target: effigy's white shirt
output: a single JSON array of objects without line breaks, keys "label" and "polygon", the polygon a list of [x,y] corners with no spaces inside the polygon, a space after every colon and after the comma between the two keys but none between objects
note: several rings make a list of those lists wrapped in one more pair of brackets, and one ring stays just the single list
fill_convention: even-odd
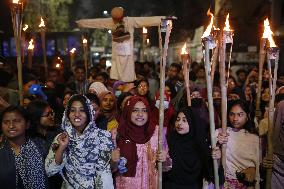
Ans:
[{"label": "effigy's white shirt", "polygon": [[[155,26],[159,26],[162,18],[165,18],[165,16],[155,16],[151,17],[125,17],[123,18],[125,28],[130,34],[130,39],[121,43],[116,42],[112,41],[112,65],[110,75],[112,79],[118,80],[126,82],[131,82],[136,79],[133,53],[134,45],[133,46],[134,37],[133,39],[134,29],[137,28]],[[76,22],[80,27],[88,28],[107,29],[115,29],[116,26],[111,18],[99,18],[95,19],[86,19],[80,20]]]}]

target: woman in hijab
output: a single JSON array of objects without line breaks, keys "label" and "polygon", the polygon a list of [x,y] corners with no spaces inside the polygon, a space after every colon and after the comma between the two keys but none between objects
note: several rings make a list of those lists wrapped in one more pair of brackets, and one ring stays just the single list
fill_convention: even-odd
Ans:
[{"label": "woman in hijab", "polygon": [[35,143],[26,137],[26,131],[29,126],[29,122],[28,115],[25,110],[21,107],[17,106],[10,106],[3,111],[0,119],[1,123],[1,129],[3,133],[3,138],[0,142],[0,178],[1,188],[10,189],[47,189],[47,179],[44,168],[44,162],[43,157],[40,152]]},{"label": "woman in hijab", "polygon": [[54,175],[59,171],[64,180],[62,187],[62,189],[69,188],[91,189],[95,188],[106,189],[113,189],[113,184],[110,166],[111,154],[114,146],[109,132],[97,128],[93,120],[94,111],[90,101],[84,95],[73,95],[69,101],[63,117],[61,126],[64,132],[60,134],[56,137],[47,157],[45,163],[46,171],[49,176]]},{"label": "woman in hijab", "polygon": [[[204,128],[198,126],[202,120],[196,114],[195,115],[190,107],[185,107],[178,113],[175,122],[174,127],[175,127],[173,132],[169,134],[168,138],[169,154],[172,161],[172,169],[170,172],[168,177],[169,179],[165,186],[166,189],[202,189],[203,179],[212,180],[212,166],[211,164],[212,160],[210,152],[209,144],[207,143],[206,132]],[[221,154],[217,147],[214,151],[213,156],[214,159],[220,159]]]},{"label": "woman in hijab", "polygon": [[126,164],[127,172],[121,174],[116,177],[116,188],[119,189],[133,188],[138,189],[153,189],[157,188],[157,178],[156,161],[165,161],[166,157],[165,153],[163,152],[157,154],[158,144],[158,127],[152,121],[149,113],[150,111],[150,107],[146,99],[142,97],[134,96],[127,100],[125,105],[118,129],[118,138],[117,143],[120,150],[120,155],[125,158],[126,158],[127,162]]}]

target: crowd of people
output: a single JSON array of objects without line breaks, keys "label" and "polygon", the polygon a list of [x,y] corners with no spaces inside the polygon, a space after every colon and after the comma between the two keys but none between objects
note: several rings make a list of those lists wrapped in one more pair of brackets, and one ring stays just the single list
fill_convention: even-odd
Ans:
[{"label": "crowd of people", "polygon": [[[284,131],[283,127],[284,95],[284,75],[278,75],[275,103],[275,112],[273,140],[274,159],[267,158],[268,107],[269,101],[269,74],[264,68],[261,92],[261,114],[260,121],[255,119],[256,99],[258,79],[258,69],[252,66],[250,70],[240,69],[235,73],[230,72],[228,79],[228,90],[227,133],[221,131],[221,93],[219,81],[219,73],[215,73],[213,85],[213,97],[217,144],[212,145],[210,139],[210,127],[206,88],[206,81],[204,64],[192,62],[189,75],[192,105],[188,106],[181,63],[172,63],[166,69],[166,76],[164,96],[164,102],[160,101],[159,82],[159,65],[152,62],[135,63],[136,80],[132,82],[115,81],[109,77],[110,69],[106,67],[106,61],[103,57],[99,62],[86,71],[84,66],[79,63],[70,71],[55,69],[49,69],[46,79],[39,69],[26,70],[24,76],[24,101],[22,106],[9,103],[7,99],[1,97],[0,102],[1,113],[0,120],[1,125],[0,138],[0,184],[7,189],[94,189],[157,189],[158,177],[157,162],[163,162],[163,189],[197,189],[214,187],[213,159],[218,161],[220,186],[226,189],[264,188],[266,180],[265,168],[273,168],[272,189],[284,188]],[[10,64],[4,62],[0,68],[1,87],[17,89],[16,75]],[[163,149],[158,151],[159,117],[160,102],[164,107]],[[222,145],[226,145],[226,156],[222,157]],[[221,158],[225,158],[226,164],[222,164]]]}]

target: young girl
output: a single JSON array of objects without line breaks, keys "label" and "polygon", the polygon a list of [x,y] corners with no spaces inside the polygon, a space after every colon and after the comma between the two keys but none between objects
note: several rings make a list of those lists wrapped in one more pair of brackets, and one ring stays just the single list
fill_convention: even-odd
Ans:
[{"label": "young girl", "polygon": [[223,165],[225,169],[225,181],[224,188],[246,189],[247,188],[259,188],[259,137],[257,136],[253,122],[250,118],[248,105],[244,101],[240,100],[236,100],[229,103],[228,114],[228,124],[227,133],[223,134],[221,130],[216,130],[217,137],[219,144],[227,144],[226,149],[226,165]]},{"label": "young girl", "polygon": [[[181,110],[178,114],[175,121],[175,127],[174,131],[169,134],[168,138],[169,154],[172,161],[172,169],[169,174],[168,178],[169,178],[168,182],[163,186],[167,189],[202,189],[203,179],[212,179],[212,159],[210,153],[209,145],[206,139],[206,130],[203,128],[198,126],[197,124],[200,124],[200,118],[198,121],[198,116],[193,114],[192,108],[186,107]],[[221,153],[217,153],[218,148],[216,148],[213,153],[213,159],[220,159]]]},{"label": "young girl", "polygon": [[111,154],[113,149],[113,143],[109,132],[97,128],[93,120],[94,111],[90,101],[84,95],[73,95],[69,101],[65,111],[61,127],[65,132],[56,137],[52,146],[46,159],[45,165],[48,176],[50,176],[60,172],[64,180],[62,187],[62,189],[77,188],[91,189],[95,188],[104,189],[113,189],[113,182],[110,167]]},{"label": "young girl", "polygon": [[4,187],[6,189],[13,189],[17,188],[24,189],[36,189],[40,188],[43,189],[47,188],[47,178],[45,173],[44,166],[43,158],[36,145],[30,140],[26,138],[26,131],[28,128],[28,117],[25,111],[22,107],[14,106],[10,106],[3,111],[1,117],[1,127],[3,134],[3,138],[0,144],[0,179],[1,187]]},{"label": "young girl", "polygon": [[128,189],[132,188],[139,189],[153,189],[157,188],[157,177],[156,160],[161,161],[165,161],[165,154],[160,152],[157,156],[158,136],[158,126],[152,123],[149,112],[150,112],[149,104],[145,98],[136,96],[134,96],[127,100],[125,106],[123,110],[123,114],[120,120],[120,124],[118,128],[118,140],[117,142],[120,149],[120,155],[127,159],[126,168],[127,168],[127,172],[116,177],[116,189]]}]

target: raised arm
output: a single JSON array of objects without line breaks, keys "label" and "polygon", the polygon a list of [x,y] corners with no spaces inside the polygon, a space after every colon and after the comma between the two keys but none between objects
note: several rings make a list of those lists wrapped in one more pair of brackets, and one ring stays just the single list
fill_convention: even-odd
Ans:
[{"label": "raised arm", "polygon": [[106,29],[112,29],[114,26],[114,24],[111,18],[99,18],[95,19],[82,19],[75,22],[77,23],[79,27],[84,28],[89,28]]},{"label": "raised arm", "polygon": [[165,16],[154,16],[150,17],[129,17],[129,18],[131,21],[132,25],[136,28],[146,27],[155,26],[159,26],[160,22],[161,24],[161,19],[165,18]]}]

